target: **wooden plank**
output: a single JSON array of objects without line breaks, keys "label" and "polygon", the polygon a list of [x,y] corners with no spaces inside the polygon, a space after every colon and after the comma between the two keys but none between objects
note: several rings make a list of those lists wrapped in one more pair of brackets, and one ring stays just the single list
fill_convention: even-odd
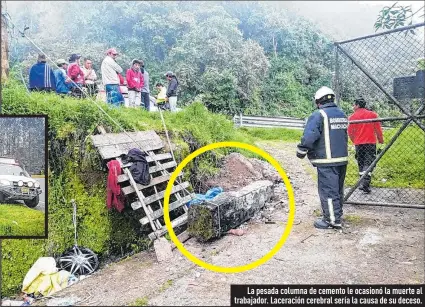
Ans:
[{"label": "wooden plank", "polygon": [[[191,199],[195,197],[195,195],[194,194],[190,194],[174,202],[169,205],[169,212],[178,208],[190,201]],[[153,220],[157,219],[163,216],[164,211],[161,209],[155,211],[154,212],[151,216]],[[139,220],[142,225],[145,225],[149,223],[149,219],[147,217],[143,217],[143,218]]]},{"label": "wooden plank", "polygon": [[[160,171],[164,169],[168,169],[177,166],[177,163],[174,161],[173,161],[166,163],[160,165],[162,166],[156,165],[149,168],[149,173],[154,173]],[[128,180],[128,176],[126,174],[122,174],[118,176],[118,182],[120,183]]]},{"label": "wooden plank", "polygon": [[[183,225],[187,223],[187,213],[186,213],[175,219],[176,220],[171,221],[172,227],[173,229]],[[168,231],[165,225],[161,228],[161,229],[151,233],[147,236],[152,240],[154,240],[156,239],[156,235],[159,237],[163,236]]]},{"label": "wooden plank", "polygon": [[[158,161],[158,162],[163,160],[172,159],[172,157],[171,153],[167,153],[157,154],[156,155],[152,153],[152,156],[146,156],[146,159],[148,163],[156,161]],[[123,163],[122,167],[128,167],[132,165],[131,161],[130,163],[124,164]]]},{"label": "wooden plank", "polygon": [[147,152],[148,151],[157,150],[163,148],[163,144],[155,141],[145,141],[142,143],[138,142],[141,146],[140,148],[135,142],[115,145],[109,145],[101,147],[98,147],[98,151],[103,159],[106,160],[118,157],[124,154],[128,154],[129,150],[134,148],[138,148]]},{"label": "wooden plank", "polygon": [[[183,243],[189,239],[191,238],[191,236],[186,229],[185,231],[180,234],[177,236],[180,242]],[[175,249],[176,247],[173,241],[171,244],[172,249]]]},{"label": "wooden plank", "polygon": [[[137,184],[137,188],[140,190],[154,186],[154,185],[168,181],[171,175],[172,174],[168,174],[166,175],[161,176],[153,178],[152,177],[150,184],[145,186],[140,184]],[[123,193],[126,195],[136,192],[132,186],[128,186],[123,188],[122,189]],[[183,175],[183,172],[179,174],[179,177]]]},{"label": "wooden plank", "polygon": [[127,133],[130,135],[124,134],[126,133],[92,135],[91,138],[95,147],[97,147],[99,152],[101,156],[105,160],[118,157],[122,154],[127,154],[130,149],[134,148],[138,148],[144,151],[151,151],[160,149],[164,147],[163,142],[155,132],[156,131],[150,130],[152,131],[143,131],[133,132]]},{"label": "wooden plank", "polygon": [[[143,207],[145,213],[149,219],[149,224],[150,222],[151,227],[154,231],[157,229],[153,221],[150,217],[150,212],[151,208],[148,207],[145,203],[145,199],[143,195],[140,191],[137,190],[136,192],[139,199],[138,204],[141,206],[139,207]],[[136,184],[129,170],[128,169],[124,169],[130,179],[131,185],[136,186]]]},{"label": "wooden plank", "polygon": [[[165,189],[164,191],[162,191],[157,194],[144,198],[144,204],[147,205],[159,200],[163,198],[165,193]],[[179,185],[175,185],[172,189],[171,195],[186,188],[189,187],[189,183],[187,182],[183,182],[183,183]],[[131,207],[134,209],[132,210],[136,210],[142,207],[142,205],[140,202],[136,201],[131,204]]]},{"label": "wooden plank", "polygon": [[141,131],[122,133],[112,133],[96,135],[92,135],[91,138],[95,147],[98,147],[110,145],[114,145],[128,143],[133,143],[133,140],[143,143],[145,141],[149,141],[149,140],[163,143],[160,138],[154,130],[149,130],[147,131]]}]

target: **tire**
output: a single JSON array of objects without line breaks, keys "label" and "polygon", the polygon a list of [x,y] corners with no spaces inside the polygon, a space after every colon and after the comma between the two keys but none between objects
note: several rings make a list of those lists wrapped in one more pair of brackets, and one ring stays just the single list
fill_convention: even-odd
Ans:
[{"label": "tire", "polygon": [[24,200],[25,205],[31,208],[35,208],[39,203],[39,195],[36,196],[36,197],[30,200]]}]

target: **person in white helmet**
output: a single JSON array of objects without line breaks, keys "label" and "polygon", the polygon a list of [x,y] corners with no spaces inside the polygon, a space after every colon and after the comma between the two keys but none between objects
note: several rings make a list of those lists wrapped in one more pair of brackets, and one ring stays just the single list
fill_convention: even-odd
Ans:
[{"label": "person in white helmet", "polygon": [[344,183],[348,161],[348,138],[347,131],[348,121],[346,116],[342,110],[334,103],[335,95],[331,88],[326,87],[322,87],[315,93],[314,100],[318,110],[312,113],[307,121],[301,141],[297,148],[297,157],[302,159],[307,155],[313,166],[317,168],[318,178],[318,190],[322,209],[323,217],[315,222],[314,226],[319,229],[338,228],[342,227]]}]

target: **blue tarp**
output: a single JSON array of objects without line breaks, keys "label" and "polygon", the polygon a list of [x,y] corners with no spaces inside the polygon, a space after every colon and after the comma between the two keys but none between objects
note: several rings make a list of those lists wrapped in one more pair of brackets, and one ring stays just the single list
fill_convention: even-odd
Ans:
[{"label": "blue tarp", "polygon": [[186,204],[187,206],[199,204],[206,200],[211,200],[224,191],[223,190],[221,187],[214,187],[207,191],[205,195],[203,194],[195,194],[196,198],[190,201]]}]

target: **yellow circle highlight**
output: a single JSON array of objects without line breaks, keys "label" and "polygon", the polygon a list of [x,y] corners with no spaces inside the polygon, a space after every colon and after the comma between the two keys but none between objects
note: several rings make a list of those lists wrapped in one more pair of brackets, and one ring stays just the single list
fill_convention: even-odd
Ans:
[{"label": "yellow circle highlight", "polygon": [[[284,244],[292,229],[295,213],[295,201],[292,186],[284,171],[276,160],[266,152],[259,148],[245,143],[237,142],[219,142],[204,146],[187,156],[177,167],[171,176],[165,191],[164,200],[164,218],[167,229],[171,239],[184,256],[194,263],[204,268],[215,272],[226,273],[239,273],[253,269],[269,261],[280,249]],[[207,151],[224,147],[235,147],[244,149],[256,153],[265,159],[278,171],[284,182],[288,193],[289,203],[289,211],[288,222],[281,237],[275,246],[265,255],[261,258],[248,264],[240,266],[230,267],[217,266],[203,261],[199,259],[188,251],[179,240],[175,234],[170,220],[169,211],[169,205],[170,195],[175,181],[186,165],[196,157]]]}]

